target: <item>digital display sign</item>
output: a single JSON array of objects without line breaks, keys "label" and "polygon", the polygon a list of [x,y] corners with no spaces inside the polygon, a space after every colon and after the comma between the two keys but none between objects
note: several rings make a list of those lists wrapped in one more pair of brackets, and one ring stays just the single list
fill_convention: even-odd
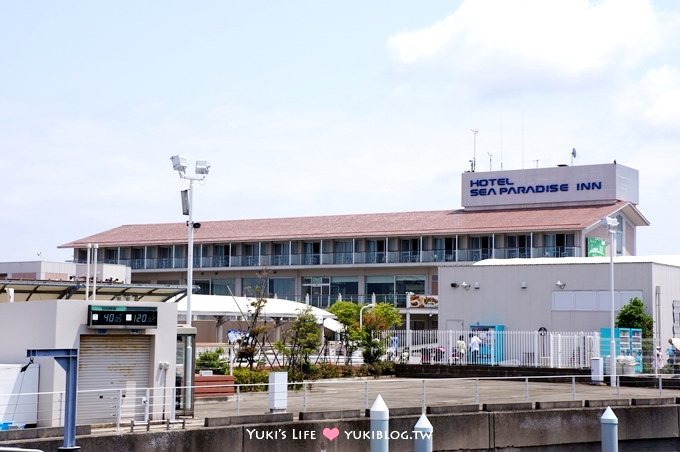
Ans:
[{"label": "digital display sign", "polygon": [[112,328],[131,329],[140,329],[157,328],[158,316],[157,307],[107,306],[102,306],[90,305],[88,308],[88,327],[100,329]]}]

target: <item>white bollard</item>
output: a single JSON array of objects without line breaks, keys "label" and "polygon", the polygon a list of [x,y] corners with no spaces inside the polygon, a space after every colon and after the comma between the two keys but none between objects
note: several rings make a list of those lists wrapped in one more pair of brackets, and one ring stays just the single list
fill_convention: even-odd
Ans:
[{"label": "white bollard", "polygon": [[421,416],[415,425],[414,430],[414,446],[415,452],[433,452],[433,440],[432,442],[433,427],[424,413]]},{"label": "white bollard", "polygon": [[389,452],[389,410],[382,397],[379,394],[370,409],[370,452]]},{"label": "white bollard", "polygon": [[609,406],[607,408],[601,417],[601,430],[602,452],[618,452],[618,419]]}]

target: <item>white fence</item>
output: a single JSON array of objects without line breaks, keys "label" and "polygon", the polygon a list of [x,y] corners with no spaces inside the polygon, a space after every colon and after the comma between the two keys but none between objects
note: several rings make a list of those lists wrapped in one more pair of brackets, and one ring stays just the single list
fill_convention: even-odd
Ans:
[{"label": "white fence", "polygon": [[[568,368],[588,368],[592,357],[600,357],[600,337],[598,332],[552,332],[542,331],[448,330],[392,330],[384,333],[379,337],[387,351],[386,359],[398,362],[416,364],[446,364],[461,365],[470,364],[537,367]],[[470,339],[475,335],[480,339],[479,350],[475,353],[470,350]],[[467,351],[463,354],[457,349],[456,344],[460,339],[465,343]]]}]

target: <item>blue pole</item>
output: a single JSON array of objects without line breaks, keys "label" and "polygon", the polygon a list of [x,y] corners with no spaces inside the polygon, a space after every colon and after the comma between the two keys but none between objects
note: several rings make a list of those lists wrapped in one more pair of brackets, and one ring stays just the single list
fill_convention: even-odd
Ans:
[{"label": "blue pole", "polygon": [[600,418],[601,426],[602,452],[618,452],[618,419],[609,406]]},{"label": "blue pole", "polygon": [[370,452],[389,452],[389,410],[380,394],[379,394],[370,409]]},{"label": "blue pole", "polygon": [[433,427],[426,415],[423,413],[415,425],[414,430],[414,446],[415,452],[433,452],[433,439],[432,441]]}]

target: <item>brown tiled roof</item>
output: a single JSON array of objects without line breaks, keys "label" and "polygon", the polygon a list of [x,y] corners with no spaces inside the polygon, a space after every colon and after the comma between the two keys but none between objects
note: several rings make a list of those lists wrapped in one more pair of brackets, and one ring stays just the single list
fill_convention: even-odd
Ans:
[{"label": "brown tiled roof", "polygon": [[[392,236],[447,235],[504,232],[519,232],[573,230],[585,229],[595,224],[603,217],[630,206],[639,214],[631,204],[622,202],[607,205],[475,211],[453,210],[305,217],[268,219],[212,221],[201,222],[201,227],[195,231],[195,243],[278,241],[308,239],[377,237]],[[183,223],[125,225],[62,245],[59,248],[72,248],[85,246],[89,243],[105,246],[154,245],[184,243],[187,239],[187,225]],[[640,215],[643,224],[647,224],[646,220]]]}]

